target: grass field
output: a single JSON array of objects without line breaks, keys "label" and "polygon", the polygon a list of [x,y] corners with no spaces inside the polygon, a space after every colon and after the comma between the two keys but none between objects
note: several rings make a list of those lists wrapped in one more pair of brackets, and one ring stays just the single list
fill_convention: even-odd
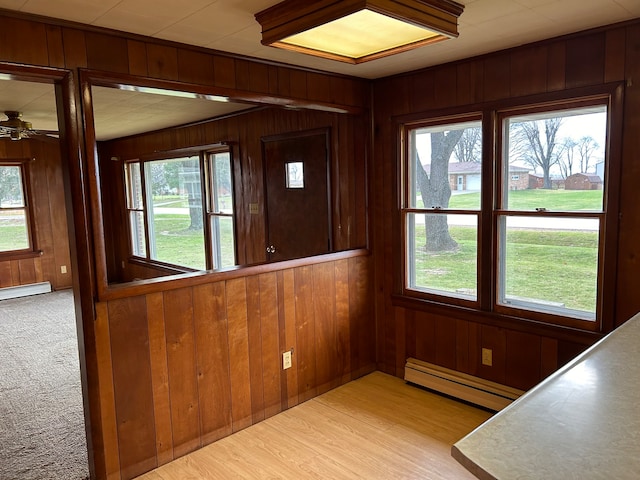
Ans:
[{"label": "grass field", "polygon": [[[602,210],[603,190],[553,190],[536,189],[532,190],[508,191],[508,210],[534,210],[539,207],[554,211],[583,211]],[[478,209],[480,205],[480,193],[453,194],[450,200],[449,208],[460,209]]]},{"label": "grass field", "polygon": [[[204,238],[203,230],[189,229],[190,223],[190,218],[188,214],[158,214],[154,215],[156,248],[156,259],[164,262],[202,270],[206,269]],[[232,221],[220,221],[220,226],[222,258],[226,260],[222,266],[233,266],[233,242]]]},{"label": "grass field", "polygon": [[[598,233],[585,231],[513,230],[507,235],[505,275],[505,290],[507,295],[563,303],[566,308],[593,312],[595,308],[596,296]],[[416,285],[446,292],[476,292],[476,228],[451,225],[449,230],[452,237],[458,242],[459,250],[455,252],[427,253],[422,247],[425,243],[425,230],[419,226],[416,230]]]}]

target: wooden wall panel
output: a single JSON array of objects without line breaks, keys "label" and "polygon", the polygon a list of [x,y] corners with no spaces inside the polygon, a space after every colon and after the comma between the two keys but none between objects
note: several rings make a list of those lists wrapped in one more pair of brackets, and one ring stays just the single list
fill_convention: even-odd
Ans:
[{"label": "wooden wall panel", "polygon": [[171,412],[171,419],[174,456],[178,457],[197,449],[200,445],[200,418],[196,372],[196,358],[194,328],[192,289],[181,289],[164,292],[164,315],[167,349],[167,357]]},{"label": "wooden wall panel", "polygon": [[0,58],[4,61],[37,65],[48,65],[49,61],[47,37],[46,28],[44,24],[16,18],[1,17],[0,20]]},{"label": "wooden wall panel", "polygon": [[315,327],[314,335],[315,339],[316,378],[317,394],[321,394],[337,386],[342,375],[339,375],[340,365],[338,361],[338,352],[336,314],[336,307],[335,268],[333,264],[326,263],[313,265],[312,270],[313,306],[313,315]]},{"label": "wooden wall panel", "polygon": [[303,402],[317,395],[316,356],[316,329],[313,300],[313,266],[305,266],[294,269],[294,282],[295,314],[297,368],[299,401]]},{"label": "wooden wall panel", "polygon": [[[301,267],[291,268],[169,291],[152,293],[98,304],[97,342],[100,361],[99,379],[104,391],[105,459],[113,478],[127,479],[156,463],[163,464],[186,453],[192,448],[212,442],[312,397],[324,389],[342,384],[375,369],[374,342],[362,349],[358,358],[352,357],[351,341],[371,326],[371,319],[360,318],[369,299],[370,258],[358,257]],[[293,368],[282,370],[281,351],[294,348]],[[350,274],[359,276],[349,283]]]},{"label": "wooden wall panel", "polygon": [[100,394],[100,417],[98,422],[101,426],[102,439],[94,448],[102,448],[102,452],[96,452],[96,456],[104,458],[105,470],[100,476],[109,480],[121,480],[120,461],[118,442],[118,428],[116,416],[116,401],[114,391],[114,385],[113,366],[111,350],[111,338],[109,326],[109,305],[105,303],[100,303],[95,305],[96,313],[95,325],[96,347],[96,358],[98,377],[98,386]]},{"label": "wooden wall panel", "polygon": [[[37,249],[42,252],[39,256],[28,258],[21,258],[16,262],[12,256],[3,254],[0,263],[4,272],[0,281],[0,287],[16,286],[38,282],[49,281],[54,290],[70,288],[72,284],[71,265],[62,169],[62,160],[57,142],[30,140],[23,140],[19,142],[13,142],[7,139],[0,139],[0,159],[20,159],[29,158],[34,159],[28,163],[29,186],[31,191],[35,227],[34,240]],[[66,266],[67,273],[61,273],[61,266]],[[10,267],[13,261],[14,267]]]},{"label": "wooden wall panel", "polygon": [[133,40],[127,40],[127,46],[128,50],[129,74],[136,75],[147,76],[148,74],[147,52],[145,43]]},{"label": "wooden wall panel", "polygon": [[352,369],[352,353],[351,349],[353,337],[358,335],[357,331],[352,332],[349,323],[349,266],[347,262],[340,262],[335,264],[334,280],[335,286],[335,318],[336,340],[336,358],[333,360],[336,362],[335,381],[342,383],[349,382]]},{"label": "wooden wall panel", "polygon": [[294,270],[287,270],[283,272],[278,272],[278,288],[279,296],[282,300],[279,303],[279,309],[280,325],[284,325],[284,329],[285,345],[283,350],[293,350],[292,361],[292,368],[286,370],[285,377],[285,384],[286,389],[283,395],[283,409],[293,407],[299,403],[299,391],[298,368],[300,353],[297,340],[295,288],[294,283]]},{"label": "wooden wall panel", "polygon": [[148,73],[150,77],[171,80],[179,80],[178,67],[178,55],[177,48],[161,45],[157,45],[149,43],[147,46],[147,61]]},{"label": "wooden wall panel", "polygon": [[163,294],[159,292],[146,296],[146,302],[152,387],[153,391],[153,407],[156,431],[156,447],[158,464],[164,464],[174,459],[173,446],[173,437],[170,412],[171,408],[171,403],[169,387],[169,376],[167,358],[167,344],[165,330]]},{"label": "wooden wall panel", "polygon": [[245,278],[230,280],[226,285],[227,307],[227,313],[229,325],[229,345],[232,412],[232,423],[234,432],[245,428],[252,424],[251,385],[247,313],[247,290]]},{"label": "wooden wall panel", "polygon": [[87,67],[96,70],[101,70],[109,72],[125,73],[129,73],[128,49],[127,40],[123,38],[119,38],[112,35],[94,32],[86,32],[84,36],[86,47],[86,51]]},{"label": "wooden wall panel", "polygon": [[628,28],[626,34],[626,50],[625,73],[629,88],[625,89],[625,99],[622,170],[620,195],[621,215],[619,231],[619,245],[618,256],[619,260],[618,279],[616,284],[617,300],[617,310],[616,327],[640,310],[640,300],[637,295],[638,287],[638,277],[637,273],[640,269],[640,217],[638,213],[637,188],[633,180],[640,172],[640,145],[638,141],[638,132],[640,132],[640,89],[637,84],[640,77],[640,24]]},{"label": "wooden wall panel", "polygon": [[259,278],[256,276],[246,278],[246,293],[247,315],[249,355],[249,369],[250,375],[252,423],[264,420],[264,404],[263,359],[261,329],[261,294],[259,286]]},{"label": "wooden wall panel", "polygon": [[202,441],[203,446],[232,433],[231,396],[231,390],[229,374],[229,347],[228,326],[226,310],[225,284],[222,282],[199,286],[194,288],[194,308],[196,343],[198,376],[198,387]]},{"label": "wooden wall panel", "polygon": [[260,303],[260,334],[262,361],[263,406],[265,419],[281,411],[281,400],[282,396],[281,387],[282,383],[280,376],[282,357],[280,352],[286,349],[281,348],[278,311],[279,299],[278,294],[277,277],[275,273],[265,273],[258,277],[258,284]]},{"label": "wooden wall panel", "polygon": [[64,50],[62,36],[62,29],[57,26],[48,25],[46,28],[47,45],[48,55],[48,62],[51,67],[64,67],[65,63],[64,56]]},{"label": "wooden wall panel", "polygon": [[[374,154],[371,190],[377,194],[371,199],[371,228],[375,267],[374,274],[378,369],[403,376],[402,363],[410,356],[519,388],[529,388],[575,356],[597,338],[577,333],[544,329],[535,326],[497,321],[490,315],[451,310],[450,314],[444,315],[442,309],[395,299],[400,281],[398,266],[401,262],[397,214],[398,159],[396,118],[429,118],[429,110],[440,116],[439,106],[478,109],[486,105],[490,108],[503,100],[613,82],[625,84],[624,102],[623,150],[621,158],[612,158],[612,162],[620,162],[623,177],[620,192],[621,218],[619,229],[617,271],[616,326],[640,310],[640,299],[634,294],[640,284],[635,273],[638,269],[640,225],[633,178],[640,176],[640,164],[636,161],[640,152],[636,139],[640,126],[640,95],[633,79],[640,76],[640,65],[636,60],[640,54],[640,22],[630,23],[550,40],[380,80],[374,81]],[[482,348],[493,349],[493,367],[481,365]],[[444,94],[447,102],[439,102]]]},{"label": "wooden wall panel", "polygon": [[153,402],[146,305],[144,296],[112,301],[108,306],[110,341],[116,411],[120,467],[123,479],[132,478],[157,466]]},{"label": "wooden wall panel", "polygon": [[566,87],[569,88],[590,85],[602,84],[604,77],[605,55],[605,46],[606,36],[603,32],[584,37],[580,37],[567,40],[566,45]]}]

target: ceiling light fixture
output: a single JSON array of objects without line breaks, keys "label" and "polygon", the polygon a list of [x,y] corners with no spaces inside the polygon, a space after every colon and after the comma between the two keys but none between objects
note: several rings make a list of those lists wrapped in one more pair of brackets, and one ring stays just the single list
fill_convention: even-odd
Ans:
[{"label": "ceiling light fixture", "polygon": [[311,2],[304,0],[285,0],[254,15],[262,29],[262,44],[354,64],[361,63],[458,36],[457,20],[465,7],[451,0],[322,0]]}]

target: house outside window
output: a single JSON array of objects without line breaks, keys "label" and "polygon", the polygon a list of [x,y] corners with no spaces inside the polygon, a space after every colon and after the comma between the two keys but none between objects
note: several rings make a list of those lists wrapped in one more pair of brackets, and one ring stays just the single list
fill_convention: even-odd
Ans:
[{"label": "house outside window", "polygon": [[[402,124],[404,150],[401,216],[404,251],[402,292],[404,296],[504,315],[596,330],[603,303],[603,274],[607,250],[603,239],[607,222],[616,218],[607,216],[608,195],[613,180],[607,178],[610,96],[602,95],[593,97],[470,114],[466,116],[444,117]],[[581,172],[582,190],[564,189],[564,180]],[[476,189],[461,189],[459,177],[480,178]],[[482,132],[492,131],[496,148],[483,147]]]}]

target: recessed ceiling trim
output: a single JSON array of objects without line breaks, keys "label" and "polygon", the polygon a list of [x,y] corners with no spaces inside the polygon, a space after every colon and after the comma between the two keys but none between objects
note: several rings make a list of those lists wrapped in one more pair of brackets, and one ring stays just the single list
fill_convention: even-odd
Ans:
[{"label": "recessed ceiling trim", "polygon": [[[311,3],[305,0],[286,0],[256,14],[255,18],[262,27],[262,44],[313,55],[349,63],[360,63],[416,48],[431,43],[458,36],[457,19],[465,7],[451,0],[322,0]],[[339,44],[324,47],[320,41],[308,43],[304,36],[310,37],[309,31],[314,31],[313,36],[322,35],[320,31],[331,24],[344,21],[347,16],[355,18],[366,11],[371,16],[385,18],[390,22],[409,24],[409,29],[420,30],[425,34],[410,39],[398,46],[396,35],[388,35],[388,39],[372,38],[371,44],[386,40],[389,43],[376,46],[375,50],[361,53],[338,52]],[[357,40],[366,42],[366,30],[361,32]],[[374,31],[371,35],[381,37],[380,32]]]}]

